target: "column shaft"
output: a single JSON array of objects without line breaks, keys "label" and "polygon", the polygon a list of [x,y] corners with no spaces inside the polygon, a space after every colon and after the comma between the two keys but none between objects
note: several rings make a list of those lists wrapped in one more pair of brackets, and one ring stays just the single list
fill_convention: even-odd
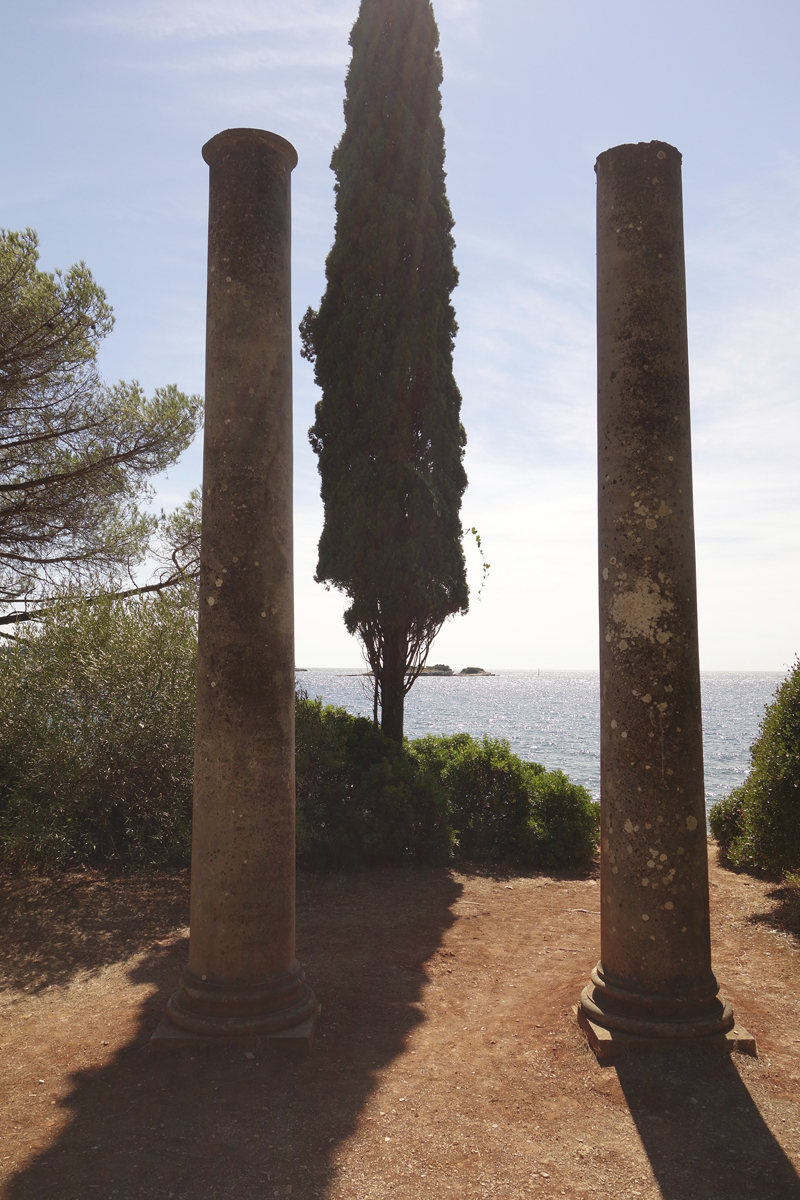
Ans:
[{"label": "column shaft", "polygon": [[315,1009],[315,1000],[295,959],[294,654],[292,505],[292,402],[290,280],[290,180],[297,158],[293,147],[274,133],[237,128],[218,135],[202,148],[210,173],[205,425],[189,966],[168,1009],[172,1022],[197,1035],[267,1033],[299,1024]]},{"label": "column shaft", "polygon": [[697,620],[681,174],[681,154],[664,142],[618,146],[597,158],[597,247],[599,543],[602,847],[601,852],[601,961],[582,997],[582,1013],[606,1028],[655,1037],[684,1037],[724,1031],[734,1025],[731,1010],[719,997],[711,961]]}]

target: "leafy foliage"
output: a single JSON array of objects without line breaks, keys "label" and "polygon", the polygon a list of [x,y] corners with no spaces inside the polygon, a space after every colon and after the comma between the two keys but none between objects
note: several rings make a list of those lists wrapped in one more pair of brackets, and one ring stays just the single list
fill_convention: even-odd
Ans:
[{"label": "leafy foliage", "polygon": [[298,861],[308,866],[349,868],[366,863],[395,862],[407,857],[429,862],[445,862],[450,856],[450,833],[445,795],[434,780],[366,718],[353,717],[343,709],[323,705],[302,694],[298,696],[296,716],[297,838]]},{"label": "leafy foliage", "polygon": [[40,599],[57,582],[86,580],[96,574],[124,571],[144,558],[158,522],[137,506],[149,493],[148,478],[173,463],[194,437],[203,416],[199,397],[188,397],[172,385],[160,388],[148,399],[137,382],[106,385],[99,377],[96,361],[99,344],[113,326],[113,314],[104,294],[83,262],[63,273],[39,271],[37,234],[0,231],[0,565],[0,602]]},{"label": "leafy foliage", "polygon": [[751,770],[744,784],[712,807],[709,818],[712,831],[724,853],[735,865],[754,868],[777,874],[800,872],[800,661],[798,661],[778,689],[773,702],[767,709],[761,724],[759,736],[751,748]]},{"label": "leafy foliage", "polygon": [[711,807],[708,816],[709,825],[712,833],[725,857],[730,857],[732,847],[740,838],[744,831],[744,788],[735,789],[727,796],[722,798]]},{"label": "leafy foliage", "polygon": [[600,816],[600,805],[592,801],[586,789],[574,783],[559,769],[534,775],[530,780],[531,796],[531,818],[537,831],[536,858],[537,865],[548,867],[584,866],[592,859],[599,846]]},{"label": "leafy foliage", "polygon": [[177,589],[153,599],[118,601],[103,597],[90,605],[67,593],[40,622],[0,648],[0,859],[9,864],[65,866],[94,863],[137,865],[188,861],[190,845],[196,656],[196,619]]},{"label": "leafy foliage", "polygon": [[547,772],[539,763],[527,762],[512,753],[508,741],[485,737],[479,741],[465,734],[444,737],[429,736],[410,744],[411,753],[440,781],[447,795],[456,857],[472,861],[504,862],[520,866],[556,867],[579,866],[591,860],[599,841],[599,809],[583,788],[570,782],[561,771]]},{"label": "leafy foliage", "polygon": [[458,856],[473,861],[495,861],[526,862],[534,856],[535,832],[530,820],[530,801],[528,779],[544,769],[538,764],[528,764],[512,753],[508,742],[484,737],[480,742],[465,733],[445,737],[429,736],[412,743],[412,752],[441,782],[447,793],[452,824],[455,832]]},{"label": "leafy foliage", "polygon": [[[202,504],[202,490],[194,487],[190,493],[188,500],[168,514],[161,513],[158,542],[152,549],[154,558],[162,565],[161,580],[157,590],[163,590],[163,586],[192,581],[196,584],[199,578]],[[191,593],[194,601],[196,597],[196,587]]]},{"label": "leafy foliage", "polygon": [[[190,583],[153,597],[83,599],[68,592],[38,621],[0,647],[0,864],[48,867],[106,864],[116,867],[187,862],[190,854],[196,655],[195,587]],[[297,840],[299,862],[307,867],[351,869],[360,865],[411,860],[440,863],[457,860],[551,867],[582,865],[593,855],[597,841],[597,806],[563,775],[520,760],[506,742],[463,735],[425,738],[400,746],[369,721],[299,694],[296,699]]]},{"label": "leafy foliage", "polygon": [[448,615],[467,611],[468,597],[459,509],[467,480],[462,462],[466,437],[460,421],[461,398],[452,371],[453,343],[457,327],[450,297],[458,278],[453,259],[452,217],[446,194],[440,88],[442,76],[438,32],[429,0],[363,0],[350,38],[353,54],[346,82],[345,131],[331,161],[336,175],[336,235],[326,266],[327,287],[318,312],[309,309],[300,325],[304,356],[315,363],[315,378],[323,392],[309,438],[318,458],[325,515],[316,578],[343,591],[351,603],[345,613],[346,627],[360,639],[375,682],[375,713],[380,702],[383,732],[402,742],[404,696],[424,665],[434,637]]}]

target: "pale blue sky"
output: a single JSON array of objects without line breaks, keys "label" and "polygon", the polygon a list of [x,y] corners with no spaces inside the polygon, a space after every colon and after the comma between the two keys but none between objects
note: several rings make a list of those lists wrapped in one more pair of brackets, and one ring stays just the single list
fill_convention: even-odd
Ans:
[{"label": "pale blue sky", "polygon": [[[481,603],[444,627],[433,654],[456,667],[595,667],[597,662],[594,369],[594,159],[610,145],[659,137],[683,151],[702,661],[704,669],[782,669],[800,649],[800,336],[800,71],[800,5],[769,0],[758,3],[484,0],[442,0],[434,6],[441,32],[448,181],[462,282],[454,297],[460,326],[456,362],[469,441],[464,521],[479,527],[492,569]],[[203,391],[207,172],[199,147],[215,132],[238,124],[272,129],[294,142],[300,158],[294,177],[294,320],[319,299],[333,227],[331,152],[341,130],[343,85],[357,0],[88,0],[2,0],[0,226],[37,228],[48,269],[84,258],[109,294],[118,322],[101,355],[105,374]],[[315,461],[306,439],[316,397],[310,370],[295,354],[297,660],[300,665],[357,665],[360,652],[341,624],[341,600],[312,582],[321,519]],[[159,503],[170,507],[201,479],[199,445],[159,484]]]}]

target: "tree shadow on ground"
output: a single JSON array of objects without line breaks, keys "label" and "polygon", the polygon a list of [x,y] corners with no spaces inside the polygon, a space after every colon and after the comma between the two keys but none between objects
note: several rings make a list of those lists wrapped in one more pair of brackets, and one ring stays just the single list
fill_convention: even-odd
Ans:
[{"label": "tree shadow on ground", "polygon": [[800,1200],[800,1180],[791,1162],[769,1130],[730,1057],[707,1052],[681,1052],[644,1055],[621,1060],[616,1065],[619,1081],[664,1200]]},{"label": "tree shadow on ground", "polygon": [[[462,890],[445,868],[400,868],[390,871],[300,878],[298,889],[298,949],[308,977],[324,1007],[321,1035],[311,1055],[245,1052],[241,1048],[149,1055],[147,1046],[186,958],[186,944],[156,947],[129,969],[131,983],[153,985],[153,995],[139,1008],[137,1032],[108,1065],[73,1074],[71,1094],[62,1102],[72,1116],[62,1134],[9,1183],[7,1200],[82,1200],[94,1196],[116,1200],[152,1197],[162,1200],[214,1200],[291,1195],[294,1200],[326,1196],[339,1147],[354,1131],[384,1068],[403,1053],[408,1034],[423,1018],[417,1007],[427,977],[425,964],[455,919],[450,910]],[[66,970],[74,970],[74,943],[68,943]]]},{"label": "tree shadow on ground", "polygon": [[767,894],[768,898],[774,902],[774,907],[767,912],[754,913],[749,919],[752,924],[765,925],[787,934],[796,944],[800,946],[800,885],[784,881],[771,889]]},{"label": "tree shadow on ground", "polygon": [[766,884],[771,889],[766,892],[766,899],[773,901],[773,907],[766,911],[753,913],[747,918],[752,925],[766,926],[788,935],[800,947],[800,884],[750,866],[738,866],[730,861],[721,849],[717,846],[717,864],[725,871],[738,876],[745,876],[759,883]]},{"label": "tree shadow on ground", "polygon": [[4,932],[2,975],[4,986],[34,994],[53,986],[66,985],[78,974],[90,975],[113,963],[120,962],[169,935],[188,922],[189,868],[128,876],[109,876],[98,870],[76,871],[50,876],[33,873],[0,876],[0,925]]},{"label": "tree shadow on ground", "polygon": [[582,866],[563,868],[541,866],[533,867],[517,866],[491,862],[482,863],[470,861],[454,862],[451,869],[468,879],[476,878],[489,880],[493,882],[503,882],[510,879],[535,879],[546,878],[553,882],[600,880],[600,862],[598,856]]}]

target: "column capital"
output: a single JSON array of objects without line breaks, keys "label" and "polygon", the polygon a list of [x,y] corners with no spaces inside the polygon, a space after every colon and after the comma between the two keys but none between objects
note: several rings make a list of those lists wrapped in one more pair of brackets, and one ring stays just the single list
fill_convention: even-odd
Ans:
[{"label": "column capital", "polygon": [[298,155],[295,148],[290,142],[279,135],[269,131],[249,128],[231,128],[217,134],[202,146],[202,157],[207,164],[212,165],[220,156],[244,146],[269,148],[282,154],[290,163],[290,169],[294,169],[298,161]]}]

